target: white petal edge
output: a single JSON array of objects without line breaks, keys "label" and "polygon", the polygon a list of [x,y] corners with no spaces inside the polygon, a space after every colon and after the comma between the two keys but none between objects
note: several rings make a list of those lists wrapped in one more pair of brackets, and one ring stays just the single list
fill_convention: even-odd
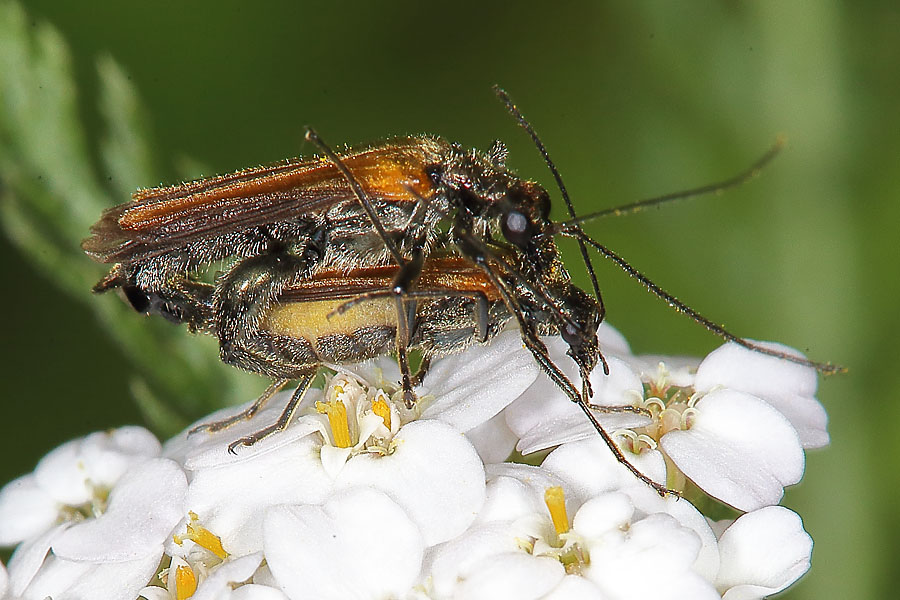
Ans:
[{"label": "white petal edge", "polygon": [[530,353],[523,349],[518,329],[511,329],[503,332],[486,344],[474,346],[466,351],[437,361],[429,368],[422,385],[417,391],[420,395],[433,395],[436,401],[422,412],[421,418],[439,420],[461,431],[468,431],[493,417],[522,394],[538,377],[539,369]]},{"label": "white petal edge", "polygon": [[59,517],[59,505],[46,491],[39,487],[34,475],[30,474],[18,478],[5,485],[0,491],[0,546],[9,546],[40,535],[52,527]]},{"label": "white petal edge", "polygon": [[218,467],[200,468],[193,472],[185,503],[186,509],[196,513],[205,527],[220,537],[226,551],[239,555],[260,551],[263,544],[262,524],[265,513],[270,507],[280,504],[316,504],[322,502],[332,493],[334,482],[325,472],[320,457],[321,440],[314,436],[305,436],[288,445],[281,444],[269,451],[254,454],[244,460],[225,463]]},{"label": "white petal edge", "polygon": [[788,508],[773,506],[748,513],[737,519],[723,534],[719,542],[722,564],[715,584],[726,600],[746,600],[768,596],[783,590],[796,581],[809,569],[813,543],[811,538],[804,529],[800,517]]},{"label": "white petal edge", "polygon": [[420,532],[404,510],[383,493],[371,489],[360,488],[336,494],[321,506],[278,506],[269,511],[264,522],[265,552],[269,568],[287,595],[292,598],[317,598],[323,600],[354,598],[400,597],[412,586],[420,570],[424,546]]},{"label": "white petal edge", "polygon": [[53,540],[62,532],[69,527],[70,523],[62,523],[49,530],[39,537],[26,541],[17,547],[9,562],[9,588],[13,597],[21,596],[24,591],[41,568],[49,552]]},{"label": "white petal edge", "polygon": [[560,562],[552,558],[531,556],[523,552],[511,552],[494,555],[489,561],[483,562],[457,585],[453,598],[457,600],[494,600],[500,598],[514,598],[518,600],[537,600],[554,589],[565,577],[565,570]]},{"label": "white petal edge", "polygon": [[661,446],[682,472],[708,494],[740,510],[747,511],[778,503],[783,495],[783,488],[800,480],[804,470],[805,458],[797,433],[782,414],[755,396],[728,389],[713,391],[696,403],[697,413],[691,429],[683,431],[673,431],[663,436]]},{"label": "white petal edge", "polygon": [[232,588],[231,584],[244,582],[252,576],[261,563],[263,558],[262,553],[255,553],[230,560],[223,563],[213,570],[208,578],[201,582],[194,594],[191,596],[191,600],[216,600],[226,595]]},{"label": "white petal edge", "polygon": [[467,431],[466,437],[474,447],[485,464],[501,463],[507,459],[515,448],[518,441],[517,437],[509,428],[506,422],[504,413],[502,411],[489,420]]},{"label": "white petal edge", "polygon": [[161,555],[164,542],[182,516],[184,496],[187,490],[187,480],[183,471],[173,460],[157,458],[149,460],[127,472],[110,493],[108,510],[98,518],[74,525],[58,536],[52,543],[53,553],[65,560],[97,562],[117,562],[138,560],[151,555]]},{"label": "white petal edge", "polygon": [[276,588],[258,584],[249,584],[237,588],[228,596],[228,600],[290,600],[281,590]]},{"label": "white petal edge", "polygon": [[393,440],[394,452],[386,456],[361,454],[348,461],[335,482],[336,489],[346,489],[362,486],[367,486],[383,491],[404,509],[421,530],[427,545],[439,543],[461,534],[473,521],[485,499],[485,479],[483,463],[474,448],[462,434],[444,423],[430,420],[413,421],[401,428]]},{"label": "white petal edge", "polygon": [[[783,413],[799,433],[804,448],[822,447],[828,444],[827,417],[824,407],[814,397],[817,386],[817,374],[813,368],[749,350],[733,343],[727,343],[709,354],[701,363],[697,373],[696,390],[707,393],[719,385],[751,394],[761,398]],[[805,359],[803,354],[790,347],[770,342],[757,342],[761,346]]]},{"label": "white petal edge", "polygon": [[121,600],[125,598],[136,598],[146,584],[154,575],[159,562],[159,556],[151,556],[133,561],[98,564],[66,561],[51,555],[22,597],[29,599],[58,598],[62,600]]}]

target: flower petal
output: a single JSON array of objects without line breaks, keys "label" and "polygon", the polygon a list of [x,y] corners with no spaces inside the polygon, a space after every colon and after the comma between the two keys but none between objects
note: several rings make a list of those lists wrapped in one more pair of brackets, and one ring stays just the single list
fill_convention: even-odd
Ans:
[{"label": "flower petal", "polygon": [[29,599],[58,598],[64,600],[121,600],[125,598],[136,598],[146,584],[155,574],[160,558],[152,555],[139,559],[130,561],[96,564],[63,560],[51,555],[22,596]]},{"label": "flower petal", "polygon": [[668,356],[647,354],[627,358],[627,360],[645,381],[654,381],[663,376],[669,385],[681,387],[693,387],[697,370],[700,361],[697,357],[677,356]]},{"label": "flower petal", "polygon": [[626,494],[619,492],[609,492],[593,497],[582,505],[575,514],[572,525],[574,530],[582,537],[590,539],[599,538],[611,531],[617,531],[629,526],[633,518],[635,509],[631,499]]},{"label": "flower petal", "polygon": [[[189,435],[190,428],[165,444],[164,455],[184,464],[186,469],[193,470],[209,467],[217,467],[252,460],[264,453],[276,451],[318,430],[318,420],[308,418],[297,418],[283,431],[269,436],[249,447],[237,447],[233,453],[228,450],[229,445],[237,440],[255,433],[276,422],[290,399],[292,392],[275,394],[253,418],[241,421],[219,432],[199,431]],[[241,412],[253,403],[247,403],[239,406],[222,409],[203,419],[195,425],[219,421]],[[322,389],[308,389],[301,405],[308,406],[322,399]],[[303,409],[298,409],[298,415]]]},{"label": "flower petal", "polygon": [[328,599],[400,597],[409,590],[419,573],[424,549],[421,534],[404,510],[383,493],[371,489],[359,488],[338,493],[320,506],[280,506],[272,509],[266,516],[264,526],[266,555],[269,568],[287,595],[292,599],[307,598]]},{"label": "flower petal", "polygon": [[[563,445],[549,454],[542,463],[542,467],[569,483],[582,502],[602,492],[625,490],[633,486],[639,486],[652,492],[650,488],[640,481],[623,465],[619,462],[598,435],[588,439]],[[666,474],[664,459],[659,452],[644,452],[637,455],[628,451],[623,451],[628,461],[641,472],[655,481],[665,482]]]},{"label": "flower petal", "polygon": [[[577,410],[571,414],[554,417],[542,418],[527,431],[522,434],[515,447],[523,456],[560,445],[599,436],[598,432],[582,411],[569,401],[570,406]],[[649,418],[639,414],[625,413],[618,414],[595,412],[595,416],[607,432],[613,432],[620,429],[640,427],[649,424]]]},{"label": "flower petal", "polygon": [[458,537],[429,549],[426,556],[423,572],[431,587],[433,598],[455,598],[458,583],[480,568],[485,563],[490,561],[499,554],[520,551],[517,540],[507,521],[480,523],[472,527]]},{"label": "flower petal", "polygon": [[433,395],[437,400],[423,411],[421,418],[439,420],[461,431],[467,431],[490,419],[524,392],[537,378],[539,369],[530,353],[523,349],[518,329],[511,329],[503,332],[488,343],[474,346],[464,352],[450,356],[435,362],[429,369],[418,393],[422,395]]},{"label": "flower petal", "polygon": [[28,540],[18,546],[9,561],[9,588],[13,597],[20,597],[41,567],[50,550],[53,540],[63,531],[71,525],[68,523],[62,523],[52,528],[36,538]]},{"label": "flower petal", "polygon": [[575,575],[566,575],[552,591],[541,597],[541,600],[605,600],[609,597],[604,595],[598,587],[591,581],[581,576]]},{"label": "flower petal", "polygon": [[[701,542],[694,532],[682,526],[669,514],[657,513],[631,523],[626,531],[618,531],[598,539],[587,540],[592,562],[584,574],[611,598],[678,598],[717,599],[718,595],[712,585],[693,571],[692,567],[701,548]],[[654,565],[649,570],[646,565]]]},{"label": "flower petal", "polygon": [[93,498],[95,487],[110,489],[129,468],[159,454],[159,442],[145,429],[137,427],[127,427],[109,432],[98,432],[66,443],[53,450],[40,460],[34,472],[38,485],[60,503],[74,506],[89,502]]},{"label": "flower petal", "polygon": [[217,600],[232,590],[232,584],[243,582],[249,579],[260,565],[263,558],[262,553],[255,553],[224,562],[214,569],[206,579],[200,583],[195,593],[191,596],[191,600]]},{"label": "flower petal", "polygon": [[514,598],[518,600],[536,600],[548,593],[559,584],[565,575],[565,570],[561,563],[553,558],[532,556],[520,551],[497,554],[480,564],[458,583],[453,598],[460,600],[493,600],[499,598]]},{"label": "flower petal", "polygon": [[[541,466],[565,481],[581,504],[602,493],[621,491],[630,497],[636,509],[645,514],[664,513],[671,515],[683,526],[693,530],[701,541],[702,546],[693,565],[693,570],[708,580],[712,580],[719,568],[719,560],[716,539],[705,517],[689,502],[671,497],[661,498],[657,492],[639,480],[618,462],[603,442],[596,438],[561,446],[549,454]],[[666,469],[663,455],[657,451],[648,451],[637,455],[626,453],[626,457],[642,472],[658,482],[666,482]]]},{"label": "flower petal", "polygon": [[[541,374],[533,384],[512,404],[504,411],[509,427],[520,439],[517,449],[525,454],[541,449],[584,438],[595,433],[580,408],[573,402],[546,375]],[[596,368],[590,377],[594,395],[591,399],[592,404],[603,406],[633,405],[635,400],[641,398],[643,387],[640,379],[627,362],[614,356],[606,356],[610,374],[606,376],[601,368]],[[581,381],[574,363],[565,354],[567,346],[558,338],[546,338],[550,358],[559,366],[576,387],[580,387]],[[595,412],[603,425],[609,424],[611,430],[626,427],[645,426],[647,419],[639,415],[614,415]]]},{"label": "flower petal", "polygon": [[237,461],[227,460],[218,467],[211,466],[198,469],[192,473],[192,480],[184,503],[187,509],[197,513],[205,527],[220,537],[226,550],[238,556],[262,550],[262,523],[265,512],[272,506],[283,504],[320,503],[333,491],[333,482],[323,468],[319,453],[322,441],[316,436],[306,436],[295,440],[292,444],[280,444],[263,452],[253,453]]},{"label": "flower petal", "polygon": [[518,439],[508,426],[506,422],[504,413],[502,411],[487,421],[466,432],[466,436],[473,445],[484,463],[501,463],[508,458],[515,448]]},{"label": "flower petal", "polygon": [[[799,433],[803,446],[807,448],[820,447],[828,444],[827,416],[823,407],[814,397],[817,386],[817,374],[813,368],[756,352],[733,343],[727,343],[709,354],[699,366],[696,379],[696,390],[703,392],[712,391],[717,385],[745,392],[763,399],[784,414]],[[770,342],[755,342],[760,346],[804,358],[803,354],[790,347]]]},{"label": "flower petal", "polygon": [[154,555],[158,561],[163,549],[163,544],[181,517],[187,482],[184,472],[174,461],[159,458],[149,460],[126,473],[111,492],[107,511],[98,518],[73,525],[54,540],[52,546],[54,554],[63,559],[75,561],[104,562],[132,561]]},{"label": "flower petal", "polygon": [[59,505],[48,493],[38,486],[36,478],[32,473],[14,480],[0,489],[0,546],[10,546],[41,534],[53,526],[59,517]]},{"label": "flower petal", "polygon": [[781,506],[771,506],[742,515],[724,533],[719,542],[722,564],[715,584],[726,600],[746,600],[765,597],[782,591],[798,579],[809,569],[812,550],[812,539],[804,530],[799,515]]},{"label": "flower petal", "polygon": [[[536,514],[545,514],[549,517],[545,501],[545,490],[551,487],[566,486],[563,480],[543,468],[523,464],[501,463],[486,465],[487,484],[485,501],[477,516],[477,522],[504,521],[511,521]],[[567,509],[570,515],[575,504],[571,494],[566,494]]]},{"label": "flower petal", "polygon": [[755,396],[723,388],[708,394],[696,404],[697,411],[695,420],[691,428],[685,431],[673,431],[662,437],[661,444],[667,454],[684,474],[710,495],[740,510],[751,510],[778,503],[782,496],[784,487],[799,482],[804,470],[804,455],[795,430],[779,412]]},{"label": "flower petal", "polygon": [[289,600],[287,596],[278,588],[256,584],[249,584],[237,588],[228,596],[228,600]]},{"label": "flower petal", "polygon": [[368,486],[383,491],[405,510],[421,530],[427,545],[432,545],[459,535],[472,523],[485,498],[485,479],[483,465],[475,450],[464,436],[449,426],[437,421],[413,421],[402,427],[393,440],[394,452],[385,456],[367,454],[357,455],[347,462],[335,483],[336,489],[347,489],[360,486]]},{"label": "flower petal", "polygon": [[[817,387],[817,376],[814,368],[756,352],[734,343],[729,342],[721,346],[709,354],[698,367],[695,384],[697,391],[710,391],[715,385],[720,385],[762,397],[775,396],[785,393],[807,396],[815,395]],[[806,358],[803,354],[792,348],[778,343],[749,340],[765,348],[778,351],[801,358]],[[765,373],[765,377],[760,377],[760,373]]]}]

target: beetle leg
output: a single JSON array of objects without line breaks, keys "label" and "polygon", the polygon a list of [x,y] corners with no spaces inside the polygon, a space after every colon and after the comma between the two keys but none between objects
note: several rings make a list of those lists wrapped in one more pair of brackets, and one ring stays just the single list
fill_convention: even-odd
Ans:
[{"label": "beetle leg", "polygon": [[316,375],[317,368],[313,367],[300,374],[298,384],[291,397],[276,422],[264,428],[229,444],[228,449],[230,453],[235,454],[238,447],[249,447],[271,435],[287,428],[305,394]]},{"label": "beetle leg", "polygon": [[271,398],[274,394],[281,390],[289,380],[287,379],[278,379],[271,383],[252,405],[240,412],[227,418],[217,421],[200,424],[189,430],[188,435],[191,435],[201,431],[207,431],[211,433],[217,432],[228,428],[237,423],[251,419]]}]

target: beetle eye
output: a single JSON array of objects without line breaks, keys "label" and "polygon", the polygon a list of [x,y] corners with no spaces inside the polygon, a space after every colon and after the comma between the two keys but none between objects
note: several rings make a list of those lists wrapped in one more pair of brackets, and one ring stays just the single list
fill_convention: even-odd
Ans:
[{"label": "beetle eye", "polygon": [[526,215],[516,210],[512,210],[504,215],[502,222],[502,231],[505,238],[511,243],[520,247],[524,247],[529,241],[531,237],[531,228],[530,223]]},{"label": "beetle eye", "polygon": [[570,323],[567,323],[562,329],[560,333],[564,341],[570,346],[580,345],[582,339],[581,330]]},{"label": "beetle eye", "polygon": [[149,296],[139,287],[132,285],[123,286],[123,291],[128,301],[138,313],[147,313],[150,308],[151,301]]}]

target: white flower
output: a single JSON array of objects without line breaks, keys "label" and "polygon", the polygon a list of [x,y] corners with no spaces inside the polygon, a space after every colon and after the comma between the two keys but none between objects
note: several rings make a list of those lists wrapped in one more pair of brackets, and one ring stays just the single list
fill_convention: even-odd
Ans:
[{"label": "white flower", "polygon": [[743,515],[725,530],[719,539],[721,566],[715,584],[725,600],[747,600],[763,598],[782,591],[797,580],[809,569],[813,543],[809,535],[804,531],[800,517],[794,512],[779,506],[763,508]]},{"label": "white flower", "polygon": [[[180,517],[181,505],[187,485],[183,471],[174,461],[151,457],[159,453],[159,442],[141,428],[124,428],[110,433],[99,433],[62,445],[42,459],[34,473],[21,478],[4,488],[0,519],[7,531],[16,531],[16,525],[8,521],[24,516],[32,535],[16,549],[9,563],[9,586],[12,596],[28,595],[30,590],[64,590],[69,575],[80,582],[91,581],[89,574],[109,562],[122,563],[119,585],[131,590],[140,580],[148,562],[158,562],[164,539]],[[48,505],[55,508],[56,520],[48,522]],[[40,519],[28,519],[29,502]],[[42,599],[48,594],[34,592]],[[53,556],[47,556],[52,546]]]},{"label": "white flower", "polygon": [[[692,359],[632,356],[620,335],[605,325],[599,338],[611,373],[593,373],[594,404],[638,408],[649,414],[600,414],[619,449],[639,472],[670,487],[704,492],[749,512],[732,522],[711,523],[687,500],[660,495],[621,464],[580,412],[538,369],[515,330],[503,333],[491,343],[434,363],[417,393],[420,402],[409,410],[402,399],[395,360],[385,358],[339,368],[322,389],[311,389],[287,429],[231,454],[229,444],[276,421],[291,394],[277,394],[257,416],[218,433],[181,434],[161,448],[150,434],[136,427],[76,440],[50,453],[32,473],[0,489],[0,541],[19,544],[6,569],[0,565],[0,599],[99,600],[142,597],[146,600],[285,600],[342,598],[420,600],[517,598],[539,600],[665,598],[750,600],[778,593],[809,569],[812,543],[796,513],[771,505],[803,472],[803,448],[827,443],[824,411],[815,399],[815,374],[808,369],[726,345],[699,363]],[[515,445],[525,451],[556,446],[537,467],[504,462]],[[546,340],[552,359],[579,386],[577,373],[560,339]],[[223,419],[244,407],[223,410],[203,422]]]},{"label": "white flower", "polygon": [[[643,511],[666,513],[671,515],[683,526],[693,530],[702,545],[692,569],[711,583],[729,600],[762,598],[785,589],[807,571],[810,565],[812,540],[803,529],[800,519],[795,513],[782,507],[766,507],[744,514],[729,526],[716,538],[707,522],[690,503],[683,499],[661,498],[646,486],[636,481],[629,471],[614,459],[598,439],[563,445],[548,456],[541,466],[567,484],[574,496],[591,498],[615,490],[625,494]],[[658,454],[644,454],[636,464],[644,472],[658,478],[665,468]],[[716,530],[720,530],[726,524],[717,524]]]},{"label": "white flower", "polygon": [[[208,527],[222,537],[223,544],[228,551],[240,555],[262,549],[262,518],[271,506],[283,504],[319,504],[338,491],[359,486],[367,486],[384,491],[420,524],[430,544],[458,535],[474,518],[484,498],[484,475],[482,463],[473,447],[461,433],[440,422],[430,420],[414,421],[399,427],[389,439],[377,438],[371,448],[355,439],[352,447],[358,452],[343,452],[349,448],[335,448],[331,427],[323,425],[321,415],[304,416],[282,436],[276,435],[234,456],[225,450],[230,436],[221,444],[218,464],[186,462],[193,477],[186,501],[188,509],[197,513]],[[291,430],[310,432],[297,440]],[[348,410],[342,426],[349,429],[346,420],[355,412]],[[370,414],[362,413],[362,422],[370,421]],[[339,467],[335,467],[335,456],[341,457]]]},{"label": "white flower", "polygon": [[[577,493],[563,491],[566,483],[543,469],[521,465],[498,465],[492,467],[488,487],[488,499],[477,523],[463,535],[429,551],[422,584],[431,598],[482,598],[511,597],[527,599],[562,598],[568,593],[587,598],[625,598],[646,597],[679,598],[719,598],[711,582],[695,569],[703,544],[697,533],[666,512],[640,511],[632,498],[621,492],[599,493],[583,501]],[[695,522],[705,522],[695,510]],[[570,527],[568,514],[574,514]]]},{"label": "white flower", "polygon": [[[331,379],[325,392],[309,389],[299,412],[303,413],[286,430],[232,454],[226,450],[229,443],[274,421],[288,399],[286,393],[275,397],[254,418],[216,434],[183,435],[165,446],[165,455],[182,459],[192,478],[185,507],[199,515],[205,524],[220,536],[227,551],[240,555],[262,550],[262,517],[270,507],[282,504],[319,504],[338,491],[365,485],[384,491],[418,523],[428,544],[438,543],[459,534],[472,522],[484,498],[484,465],[470,442],[460,432],[485,423],[511,402],[538,376],[533,359],[522,351],[517,331],[502,333],[489,345],[473,347],[461,357],[453,356],[434,362],[418,392],[421,402],[413,412],[406,409],[397,391],[400,386],[388,377],[396,370],[395,361],[371,361],[347,368]],[[207,421],[223,418],[242,408],[218,412]],[[388,386],[387,393],[371,384]]]},{"label": "white flower", "polygon": [[[702,361],[697,369],[694,386],[697,391],[703,393],[721,387],[745,392],[761,399],[785,416],[799,435],[804,448],[816,448],[828,445],[827,416],[824,408],[815,397],[818,381],[816,372],[813,368],[752,351],[733,343],[728,343],[713,351]],[[804,358],[802,354],[791,348],[780,344],[768,342],[754,342],[763,347]]]},{"label": "white flower", "polygon": [[[592,376],[596,404],[641,407],[653,415],[649,422],[636,415],[599,415],[607,430],[623,443],[625,457],[633,463],[638,454],[662,452],[668,461],[669,470],[656,481],[678,490],[684,489],[686,477],[706,493],[742,511],[779,503],[785,487],[799,482],[806,462],[802,449],[827,443],[825,411],[814,397],[817,379],[814,369],[749,350],[735,344],[725,344],[699,363],[685,358],[635,357],[613,339],[606,352],[611,374],[597,383],[597,368]],[[519,451],[529,452],[596,435],[583,417],[580,427],[571,424],[580,411],[575,407],[561,404],[562,394],[547,385],[546,378],[540,378],[522,398],[504,411],[511,429],[520,435]],[[536,407],[541,396],[550,398],[550,409],[542,414]],[[800,356],[796,351],[774,344],[760,345]]]},{"label": "white flower", "polygon": [[98,518],[73,525],[56,537],[52,543],[53,554],[63,559],[97,563],[130,561],[150,555],[158,557],[162,554],[164,544],[173,528],[181,520],[183,502],[187,488],[186,476],[178,464],[168,459],[158,458],[147,461],[127,472],[111,491],[107,511]]},{"label": "white flower", "polygon": [[338,493],[320,506],[280,506],[268,511],[264,524],[265,551],[270,570],[281,587],[291,599],[309,598],[342,600],[346,598],[367,599],[398,597],[410,589],[419,572],[425,546],[422,534],[404,510],[385,494],[372,489],[358,488]]},{"label": "white flower", "polygon": [[165,582],[165,587],[157,586],[147,586],[141,590],[140,596],[149,600],[175,600],[188,597],[194,600],[233,600],[237,598],[255,598],[277,600],[286,600],[286,596],[278,589],[269,586],[245,582],[255,575],[261,564],[263,554],[257,553],[218,563],[214,568],[206,568],[197,563],[192,563],[176,555],[172,557],[169,565],[159,577]]},{"label": "white flower", "polygon": [[121,562],[93,563],[69,561],[49,555],[39,571],[29,582],[25,589],[18,591],[12,585],[15,572],[10,572],[11,582],[9,591],[14,598],[22,600],[45,600],[49,598],[65,600],[120,600],[124,598],[136,598],[140,590],[153,575],[159,562],[159,556],[148,556],[137,560]]},{"label": "white flower", "polygon": [[66,443],[47,454],[38,464],[34,472],[14,480],[0,490],[0,546],[9,546],[39,536],[61,522],[74,522],[95,517],[104,512],[109,492],[122,475],[134,466],[158,455],[160,451],[159,441],[150,433],[141,427],[124,427],[110,432],[99,432]]},{"label": "white flower", "polygon": [[[550,453],[542,463],[542,468],[565,482],[573,497],[585,501],[602,494],[615,492],[627,495],[636,508],[646,514],[659,513],[669,514],[682,526],[690,529],[695,533],[701,544],[692,567],[693,571],[701,575],[708,581],[712,581],[719,569],[719,559],[715,536],[707,521],[691,503],[669,496],[662,498],[653,489],[636,479],[609,451],[603,442],[596,437],[563,445]],[[664,460],[660,453],[644,453],[637,456],[628,456],[639,470],[656,480],[663,480],[666,468]]]},{"label": "white flower", "polygon": [[[541,374],[533,384],[511,405],[503,412],[509,427],[519,439],[516,449],[525,454],[594,435],[596,432],[579,407],[574,403],[545,375]],[[593,395],[590,403],[601,406],[616,406],[633,405],[642,394],[643,386],[639,376],[621,356],[631,355],[627,345],[620,333],[604,322],[598,330],[598,339],[609,368],[609,375],[604,374],[602,366],[596,366],[590,378]],[[544,338],[550,357],[577,388],[581,389],[581,379],[576,365],[566,354],[568,347],[560,337]],[[645,416],[633,414],[607,414],[597,412],[598,419],[610,431],[644,425],[648,420]]]}]

